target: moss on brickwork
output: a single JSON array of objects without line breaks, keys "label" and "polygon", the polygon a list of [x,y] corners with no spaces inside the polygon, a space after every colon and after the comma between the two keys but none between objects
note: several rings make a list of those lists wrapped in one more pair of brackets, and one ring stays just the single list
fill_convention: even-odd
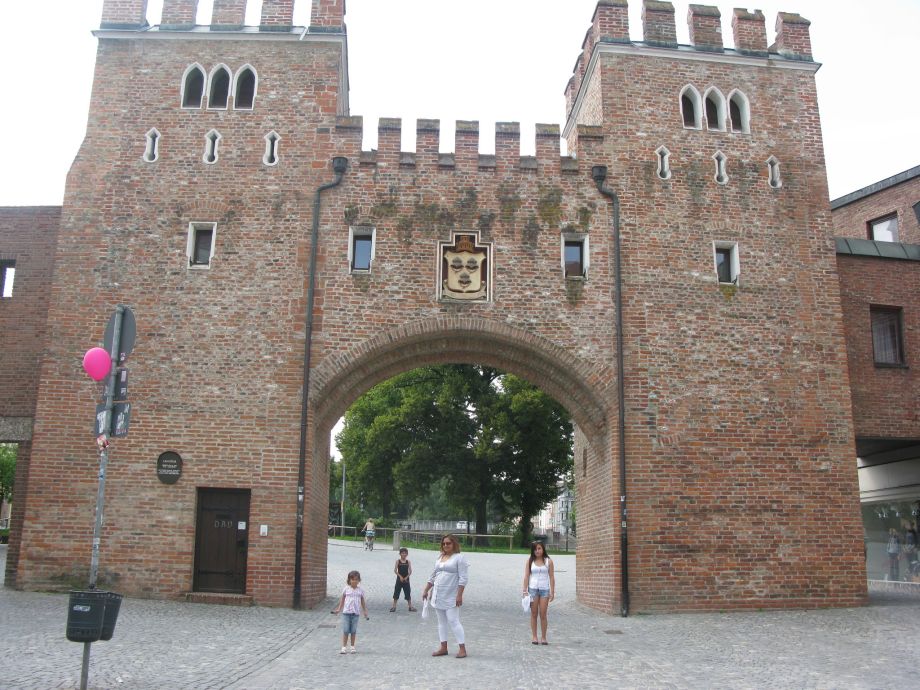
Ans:
[{"label": "moss on brickwork", "polygon": [[538,204],[538,213],[542,222],[550,228],[555,228],[560,225],[562,214],[562,205],[563,193],[561,189],[557,187],[553,188],[541,188]]},{"label": "moss on brickwork", "polygon": [[498,195],[502,222],[507,228],[513,227],[516,215],[523,203],[521,198],[516,189],[510,188],[504,185],[499,187]]}]

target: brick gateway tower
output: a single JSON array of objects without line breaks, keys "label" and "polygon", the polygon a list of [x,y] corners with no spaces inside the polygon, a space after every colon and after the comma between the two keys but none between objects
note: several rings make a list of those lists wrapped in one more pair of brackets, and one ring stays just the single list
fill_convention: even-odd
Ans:
[{"label": "brick gateway tower", "polygon": [[[293,0],[264,0],[260,27],[244,27],[245,0],[215,0],[211,26],[195,26],[197,0],[165,0],[161,25],[146,25],[146,0],[105,0],[87,134],[67,181],[31,453],[23,462],[22,530],[11,546],[9,582],[32,589],[79,584],[87,563],[96,481],[96,456],[88,421],[96,391],[79,370],[80,357],[116,303],[130,304],[138,321],[138,343],[131,360],[132,435],[115,446],[109,472],[100,577],[130,595],[172,598],[193,590],[244,592],[265,605],[315,604],[325,597],[329,429],[358,395],[384,379],[417,366],[453,362],[489,364],[536,382],[569,410],[577,424],[578,596],[583,603],[607,612],[855,605],[866,593],[847,370],[808,23],[798,15],[780,14],[775,43],[768,48],[763,14],[733,11],[734,49],[722,48],[720,12],[706,5],[689,8],[691,46],[676,45],[673,5],[645,0],[643,42],[629,40],[626,0],[600,0],[566,93],[568,156],[560,156],[560,128],[538,124],[535,157],[520,156],[517,123],[498,123],[494,156],[478,152],[478,122],[457,122],[454,154],[439,153],[439,122],[418,120],[415,153],[400,151],[401,122],[381,119],[377,151],[361,151],[362,120],[349,116],[343,0],[313,0],[310,27],[292,27]],[[153,468],[164,451],[180,454],[184,468],[177,484],[160,483]]]}]

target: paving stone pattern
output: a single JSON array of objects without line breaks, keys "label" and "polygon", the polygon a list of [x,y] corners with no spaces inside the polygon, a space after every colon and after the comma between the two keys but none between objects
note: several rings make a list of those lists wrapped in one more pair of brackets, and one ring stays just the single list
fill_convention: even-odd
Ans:
[{"label": "paving stone pattern", "polygon": [[[298,689],[331,687],[386,688],[466,687],[523,688],[537,685],[559,688],[875,688],[916,686],[916,641],[920,632],[920,599],[875,596],[872,605],[860,609],[609,617],[576,604],[574,588],[575,556],[557,555],[557,599],[550,607],[549,647],[531,646],[527,620],[516,603],[523,573],[523,557],[498,554],[470,554],[470,580],[462,616],[470,656],[464,660],[429,657],[437,642],[436,621],[408,613],[402,601],[397,613],[390,613],[395,555],[388,547],[367,552],[351,542],[329,543],[329,599],[311,612],[258,607],[243,608],[136,599],[125,600],[113,641],[93,644],[90,688]],[[3,688],[78,688],[82,646],[65,640],[66,595],[0,590],[0,618]],[[357,655],[339,656],[340,620],[329,613],[350,569],[360,569],[369,601],[370,621],[359,621]],[[434,559],[433,552],[411,551],[413,593],[417,600]]]}]

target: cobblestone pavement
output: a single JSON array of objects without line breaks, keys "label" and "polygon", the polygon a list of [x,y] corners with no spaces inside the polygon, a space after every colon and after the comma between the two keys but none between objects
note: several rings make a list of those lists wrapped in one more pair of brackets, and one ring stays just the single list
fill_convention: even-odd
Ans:
[{"label": "cobblestone pavement", "polygon": [[[557,599],[550,607],[549,646],[531,646],[528,622],[517,601],[523,570],[523,556],[470,554],[470,581],[462,612],[469,653],[468,659],[429,656],[437,644],[436,621],[408,613],[402,601],[396,614],[390,612],[395,554],[386,547],[369,552],[349,542],[329,543],[329,600],[312,612],[258,607],[244,608],[133,599],[124,601],[113,641],[92,644],[90,688],[293,689],[336,687],[375,688],[528,688],[536,686],[595,688],[917,688],[920,599],[874,596],[872,605],[861,609],[610,617],[589,610],[574,602],[574,556],[557,555]],[[0,590],[0,688],[78,688],[83,646],[65,640],[67,595]],[[369,600],[370,620],[359,622],[357,655],[339,656],[340,620],[329,614],[349,569],[360,569]],[[434,558],[433,552],[411,550],[413,594],[417,600]],[[0,569],[6,556],[6,546],[0,547]]]}]

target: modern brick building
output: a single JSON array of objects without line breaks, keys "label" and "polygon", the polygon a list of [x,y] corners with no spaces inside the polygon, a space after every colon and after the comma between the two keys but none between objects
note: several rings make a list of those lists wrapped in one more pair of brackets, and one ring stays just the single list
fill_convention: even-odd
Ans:
[{"label": "modern brick building", "polygon": [[[915,167],[830,202],[837,239],[838,265],[849,365],[868,567],[870,579],[892,578],[885,547],[892,528],[904,542],[908,529],[916,529],[920,506],[920,382],[914,368],[920,359],[920,314],[917,309],[917,296],[920,292],[920,167]],[[901,558],[899,578],[909,577],[909,559]]]},{"label": "modern brick building", "polygon": [[[672,3],[643,2],[643,42],[629,40],[626,0],[599,1],[566,93],[565,126],[537,125],[535,156],[520,156],[518,123],[498,123],[495,155],[479,154],[477,121],[458,121],[453,153],[440,153],[439,121],[418,120],[415,152],[400,151],[401,121],[382,119],[377,150],[361,151],[363,121],[349,114],[344,0],[314,0],[310,27],[292,27],[293,0],[264,0],[260,27],[243,27],[244,0],[215,0],[211,26],[194,26],[196,0],[165,0],[161,25],[146,25],[146,0],[105,0],[87,135],[70,172],[60,220],[37,392],[28,445],[24,445],[7,584],[27,588],[67,587],[85,580],[96,486],[96,448],[88,421],[99,391],[80,369],[82,353],[100,340],[107,316],[118,303],[129,305],[137,318],[137,345],[130,359],[131,435],[114,441],[109,469],[101,573],[106,585],[136,596],[179,597],[191,591],[244,593],[263,605],[315,604],[325,597],[328,431],[358,395],[394,374],[427,364],[467,361],[495,366],[537,383],[566,407],[577,423],[578,597],[586,604],[609,612],[856,605],[866,596],[850,379],[840,290],[807,19],[780,13],[771,44],[762,13],[733,10],[734,49],[723,48],[719,9],[690,5],[690,45],[677,45]],[[181,475],[175,484],[158,481],[156,463],[166,452],[182,458]],[[31,237],[31,227],[22,225],[10,237]]]}]

